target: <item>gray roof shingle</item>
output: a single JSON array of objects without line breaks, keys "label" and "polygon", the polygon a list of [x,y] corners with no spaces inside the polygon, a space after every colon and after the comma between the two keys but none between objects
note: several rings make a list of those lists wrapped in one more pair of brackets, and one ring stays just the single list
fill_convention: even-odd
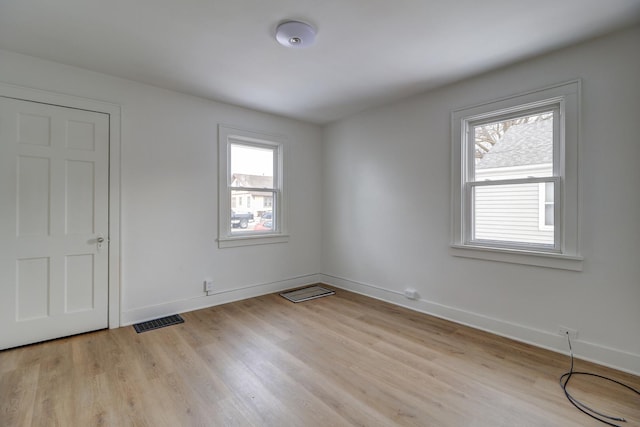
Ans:
[{"label": "gray roof shingle", "polygon": [[237,173],[233,174],[234,182],[234,186],[240,187],[251,188],[273,188],[273,176],[261,176],[257,175],[241,174]]},{"label": "gray roof shingle", "polygon": [[518,166],[542,164],[548,164],[553,162],[553,120],[543,120],[535,122],[517,125],[510,127],[503,136],[482,158],[478,160],[475,166],[476,169],[485,169]]}]

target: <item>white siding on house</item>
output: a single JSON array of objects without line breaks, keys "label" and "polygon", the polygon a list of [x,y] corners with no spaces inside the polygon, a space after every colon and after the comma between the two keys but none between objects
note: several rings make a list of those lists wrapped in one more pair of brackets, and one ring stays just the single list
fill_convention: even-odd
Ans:
[{"label": "white siding on house", "polygon": [[474,207],[475,218],[474,239],[479,240],[492,240],[546,244],[552,245],[554,241],[553,230],[541,230],[539,216],[545,212],[540,212],[539,197],[539,183],[534,183],[497,186],[483,186],[475,188]]},{"label": "white siding on house", "polygon": [[[474,239],[532,243],[554,245],[553,229],[540,227],[540,217],[544,218],[544,210],[540,210],[540,185],[535,183],[513,185],[476,187],[474,201]],[[479,169],[475,171],[476,181],[482,181],[489,177],[493,180],[502,179],[515,179],[530,176],[541,176],[551,174],[546,172],[551,170],[552,164],[539,164],[521,167]]]}]

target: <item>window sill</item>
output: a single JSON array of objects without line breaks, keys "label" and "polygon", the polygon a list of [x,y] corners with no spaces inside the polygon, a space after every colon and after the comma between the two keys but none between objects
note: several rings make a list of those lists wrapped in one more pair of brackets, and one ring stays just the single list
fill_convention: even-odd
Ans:
[{"label": "window sill", "polygon": [[579,256],[549,253],[526,251],[521,251],[509,249],[490,248],[464,245],[452,244],[449,251],[452,256],[478,259],[535,266],[575,271],[583,271],[583,258]]},{"label": "window sill", "polygon": [[269,244],[287,243],[289,239],[289,236],[284,234],[270,235],[247,235],[228,237],[218,239],[218,248],[229,248],[245,246],[249,246]]}]

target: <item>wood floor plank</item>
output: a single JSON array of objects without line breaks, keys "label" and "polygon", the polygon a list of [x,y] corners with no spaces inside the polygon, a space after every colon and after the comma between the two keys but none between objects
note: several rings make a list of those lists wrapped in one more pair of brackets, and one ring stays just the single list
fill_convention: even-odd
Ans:
[{"label": "wood floor plank", "polygon": [[[554,426],[571,427],[603,425],[576,410],[566,399],[557,381],[570,365],[568,357],[338,289],[336,295],[296,304],[274,294],[182,314],[186,323],[138,334],[130,327],[96,332],[0,352],[0,426],[236,426],[240,427],[333,426],[475,426]],[[574,377],[569,386],[577,398],[601,411],[626,417],[625,426],[640,426],[640,397],[625,389],[593,377]],[[640,390],[640,378],[577,359],[576,369],[613,377]]]},{"label": "wood floor plank", "polygon": [[[254,321],[254,311],[246,311],[246,316],[232,316],[236,324],[242,323],[246,329],[251,331],[250,335],[251,345],[248,352],[244,353],[243,358],[247,365],[263,382],[271,391],[274,395],[279,396],[281,401],[286,401],[289,406],[297,407],[303,410],[303,418],[308,425],[344,425],[347,420],[349,424],[367,422],[363,425],[382,425],[379,419],[371,416],[371,408],[364,409],[346,395],[342,396],[342,400],[335,399],[341,392],[335,387],[329,389],[316,384],[327,385],[326,381],[319,381],[319,376],[316,367],[306,365],[291,354],[286,352],[282,346],[283,340],[280,341],[280,345],[276,345],[266,337],[263,323]],[[344,406],[344,399],[349,400],[349,406]],[[280,334],[283,338],[288,334]],[[264,357],[268,351],[270,356]],[[269,373],[271,377],[264,373]]]},{"label": "wood floor plank", "polygon": [[[39,363],[29,366],[15,369],[0,375],[0,385],[5,384],[11,384],[11,386],[4,386],[0,387],[0,401],[1,403],[0,420],[4,420],[7,425],[26,426],[31,425],[39,375],[40,367]],[[0,421],[0,425],[4,424]]]}]

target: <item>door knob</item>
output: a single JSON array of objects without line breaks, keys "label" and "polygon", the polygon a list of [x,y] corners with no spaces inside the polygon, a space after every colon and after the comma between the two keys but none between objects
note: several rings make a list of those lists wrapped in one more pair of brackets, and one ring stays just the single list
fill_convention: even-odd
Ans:
[{"label": "door knob", "polygon": [[96,238],[98,252],[99,251],[102,249],[103,244],[105,241],[104,235],[101,233],[100,232]]}]

